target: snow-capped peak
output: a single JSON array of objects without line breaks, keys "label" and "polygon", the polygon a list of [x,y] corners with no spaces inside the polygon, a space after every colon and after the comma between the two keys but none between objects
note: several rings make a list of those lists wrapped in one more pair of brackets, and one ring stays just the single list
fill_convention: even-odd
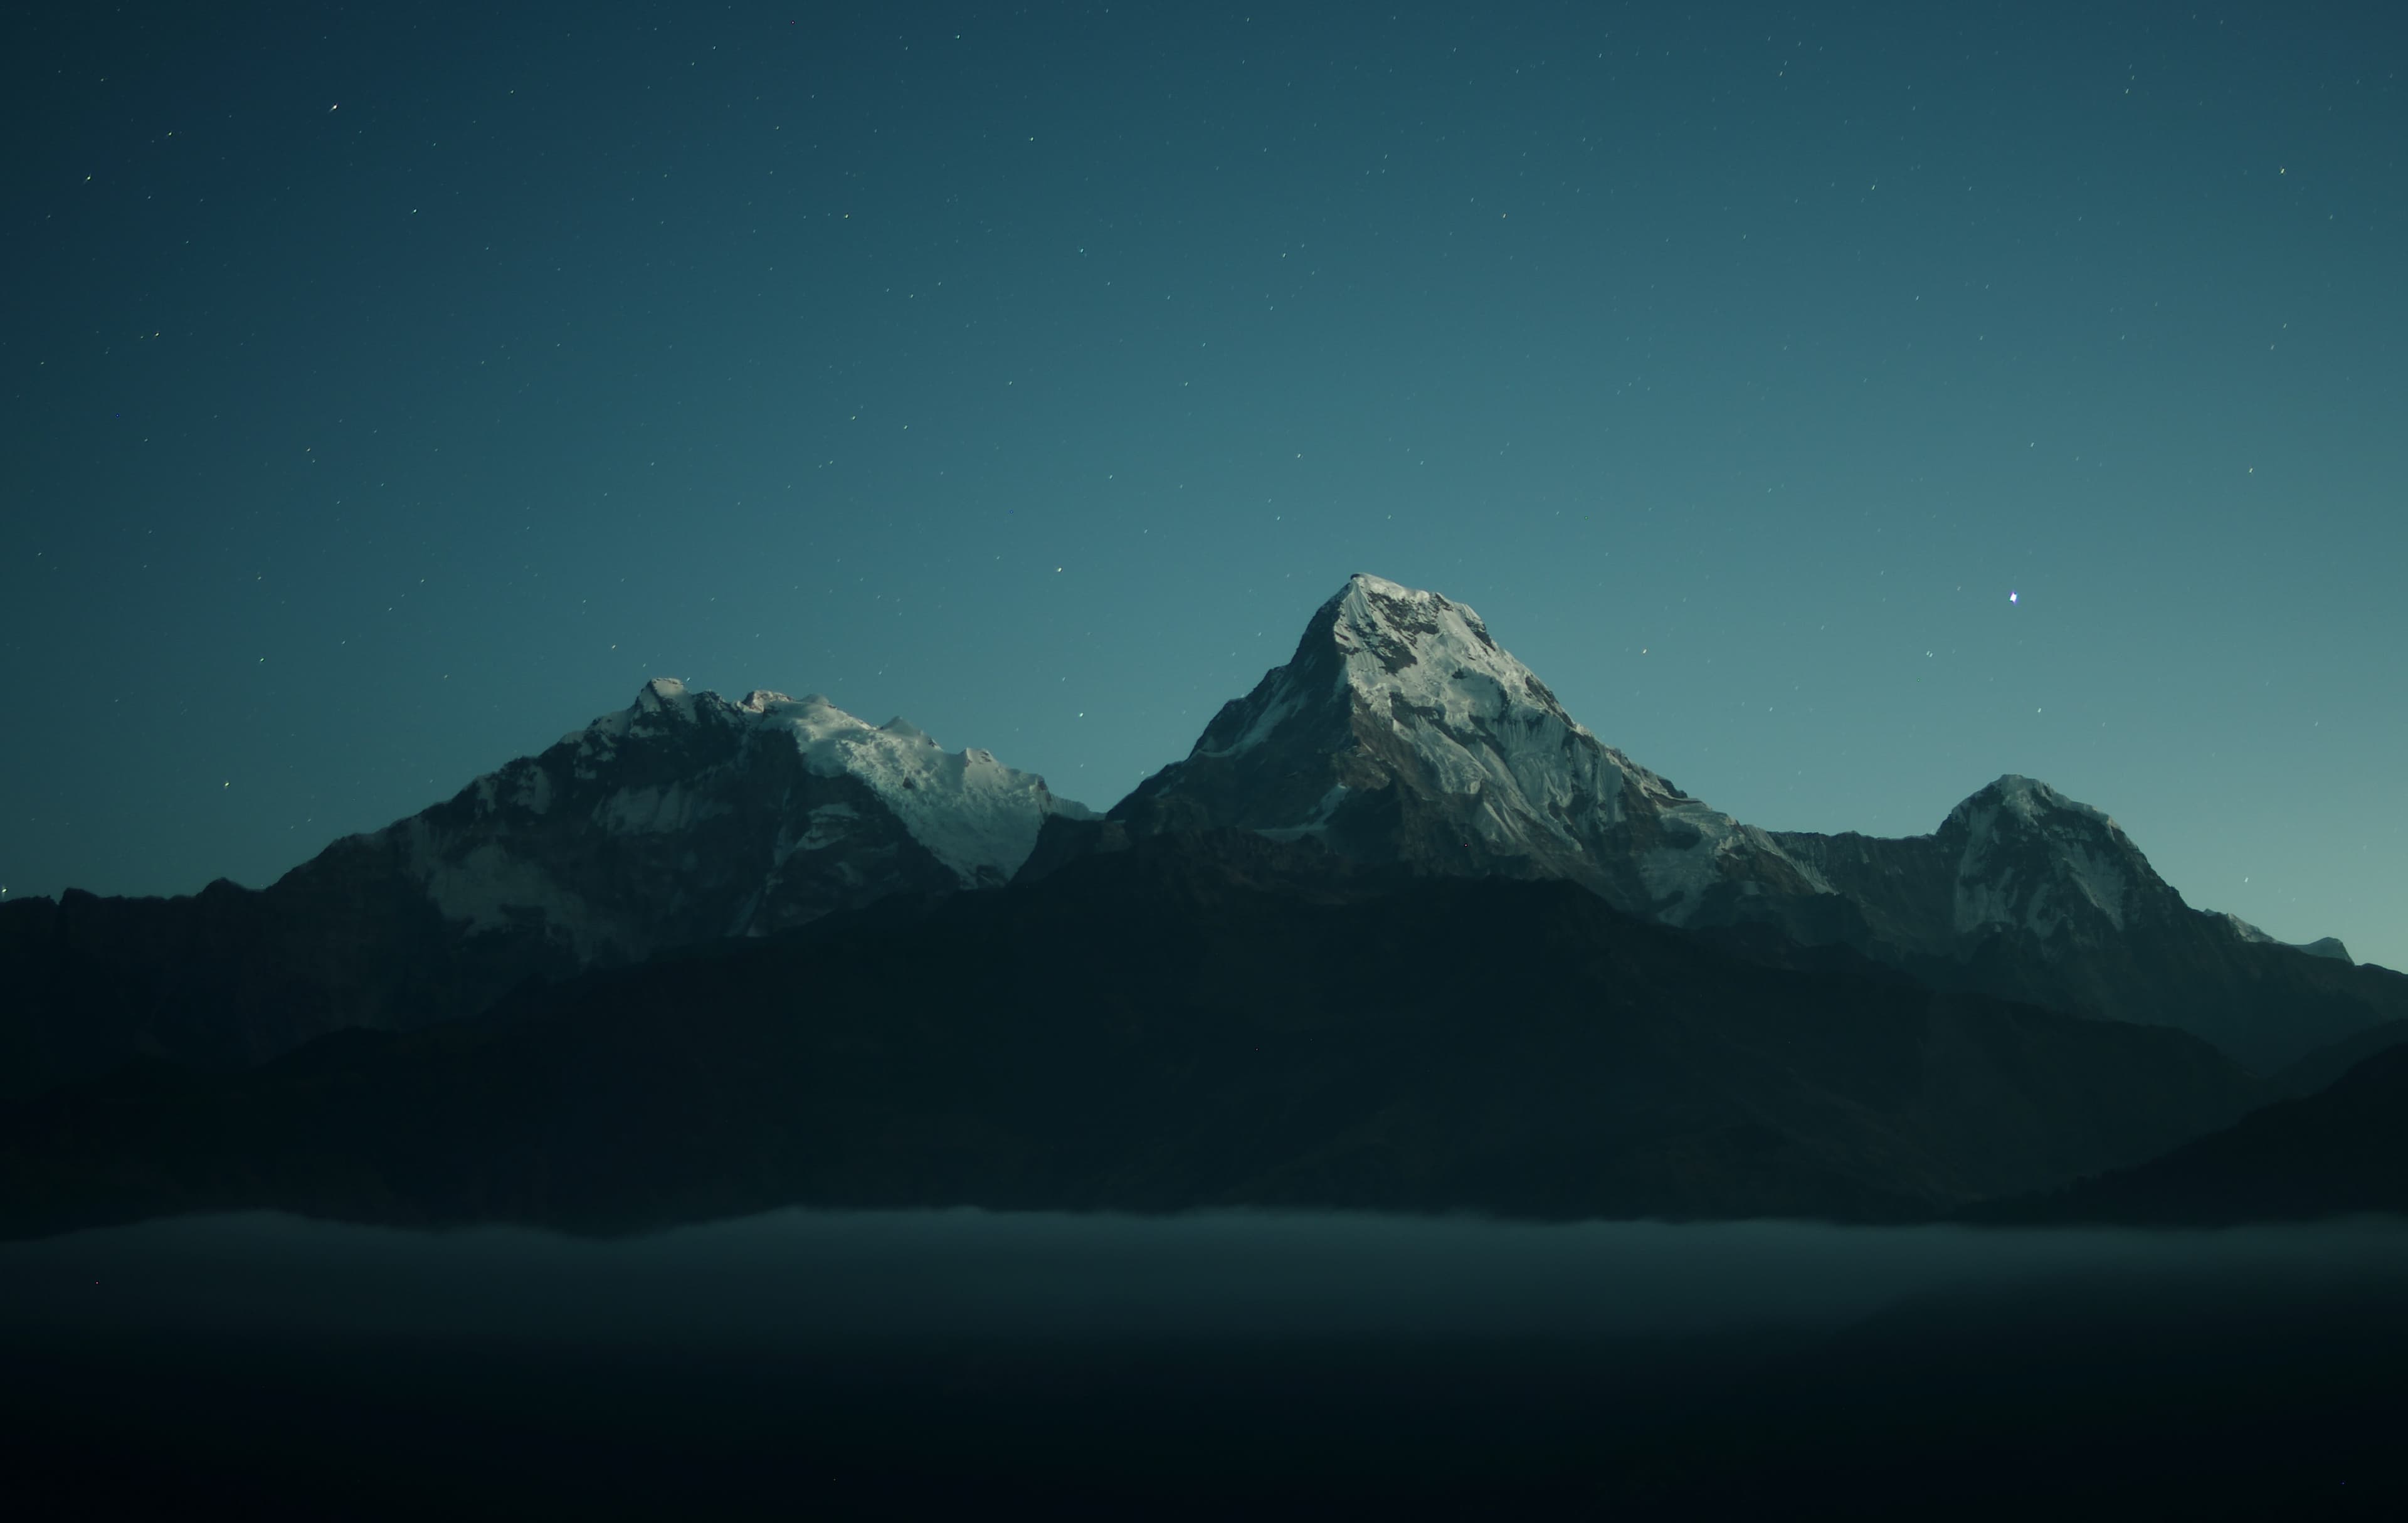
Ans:
[{"label": "snow-capped peak", "polygon": [[1040,777],[1006,767],[982,749],[950,753],[906,720],[872,726],[815,694],[800,699],[755,689],[738,703],[666,677],[646,682],[626,709],[598,718],[546,751],[477,780],[452,800],[380,832],[445,917],[477,933],[541,925],[582,963],[701,937],[766,933],[890,894],[1002,885],[1026,860],[1048,816],[1092,817],[1083,806],[1054,797]]},{"label": "snow-capped peak", "polygon": [[[1673,784],[1602,741],[1571,716],[1533,671],[1496,642],[1477,611],[1433,592],[1409,588],[1370,574],[1357,573],[1319,611],[1304,637],[1307,649],[1323,639],[1340,656],[1340,682],[1369,716],[1422,739],[1418,748],[1446,792],[1477,793],[1500,780],[1498,762],[1559,834],[1574,792],[1597,797],[1610,815],[1619,814],[1626,788],[1655,808],[1684,808],[1711,839],[1727,840],[1736,824],[1692,800]],[[1609,765],[1615,777],[1601,790],[1575,784],[1567,759],[1592,754]]]},{"label": "snow-capped peak", "polygon": [[668,710],[691,711],[694,697],[681,680],[673,678],[654,678],[646,682],[639,691],[636,702],[637,710],[646,712],[658,712]]},{"label": "snow-capped peak", "polygon": [[797,699],[772,690],[753,689],[738,704],[714,693],[692,691],[679,679],[656,678],[643,685],[630,710],[598,719],[580,736],[596,743],[580,747],[589,769],[617,740],[666,717],[691,723],[708,719],[790,741],[815,776],[857,778],[897,816],[910,835],[968,885],[1005,881],[1025,862],[1047,814],[1092,815],[1085,806],[1054,797],[1040,777],[1003,766],[985,751],[945,752],[933,738],[898,715],[881,727],[860,720],[818,693]]},{"label": "snow-capped peak", "polygon": [[1432,592],[1408,588],[1375,576],[1358,573],[1332,598],[1310,626],[1317,632],[1326,616],[1327,637],[1341,658],[1344,682],[1360,693],[1449,718],[1514,719],[1526,724],[1543,718],[1585,735],[1535,674],[1497,644],[1476,611]]},{"label": "snow-capped peak", "polygon": [[657,728],[666,724],[695,721],[699,708],[724,702],[712,694],[695,694],[680,678],[652,678],[640,687],[631,707],[598,718],[581,731],[572,731],[563,738],[565,743],[575,743],[588,737],[617,739],[643,729]]},{"label": "snow-capped peak", "polygon": [[1953,810],[1941,828],[1943,836],[1961,837],[1955,912],[1956,928],[1962,934],[1986,926],[2017,925],[2045,937],[2071,922],[2100,915],[2120,931],[2142,899],[2172,895],[2117,824],[2104,812],[2025,775],[2006,774],[1970,797]]},{"label": "snow-capped peak", "polygon": [[2101,826],[2121,835],[2121,830],[2109,816],[2093,806],[2071,798],[2043,782],[2011,772],[2001,776],[1957,805],[1949,817],[1952,822],[1985,811],[2000,811],[2020,820],[2036,822],[2050,814],[2069,814]]},{"label": "snow-capped peak", "polygon": [[1747,881],[1789,882],[1800,876],[1768,837],[1693,799],[1575,723],[1541,681],[1495,641],[1477,611],[1438,595],[1358,573],[1313,614],[1292,659],[1215,715],[1186,760],[1155,775],[1113,812],[1143,830],[1209,825],[1255,829],[1281,839],[1311,834],[1351,854],[1399,857],[1442,871],[1570,877],[1637,911],[1684,920],[1698,912],[1707,894]]},{"label": "snow-capped peak", "polygon": [[1477,612],[1433,592],[1412,589],[1372,575],[1357,573],[1313,614],[1291,662],[1268,674],[1254,693],[1226,706],[1196,743],[1196,757],[1228,757],[1251,750],[1286,729],[1297,716],[1325,709],[1330,699],[1352,694],[1354,705],[1399,722],[1411,715],[1456,728],[1483,723],[1544,724],[1586,735],[1530,670],[1496,644]]},{"label": "snow-capped peak", "polygon": [[788,736],[813,774],[827,777],[851,775],[868,786],[920,842],[969,885],[1008,879],[1026,860],[1047,814],[1092,817],[1085,806],[1053,796],[1041,777],[1003,766],[986,750],[944,751],[937,740],[900,716],[875,727],[815,694],[798,701],[772,693],[754,693],[744,709],[764,730]]}]

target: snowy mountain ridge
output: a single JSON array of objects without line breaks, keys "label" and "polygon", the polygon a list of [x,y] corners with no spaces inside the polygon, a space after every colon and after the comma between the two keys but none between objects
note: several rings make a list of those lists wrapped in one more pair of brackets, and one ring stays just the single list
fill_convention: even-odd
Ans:
[{"label": "snowy mountain ridge", "polygon": [[[1573,720],[1538,676],[1498,644],[1476,611],[1439,595],[1358,573],[1313,617],[1297,656],[1216,716],[1186,760],[1144,783],[1134,797],[1166,798],[1195,787],[1188,775],[1221,767],[1289,777],[1316,770],[1297,750],[1338,743],[1333,783],[1300,812],[1292,786],[1281,800],[1290,817],[1267,821],[1250,793],[1244,824],[1276,836],[1327,835],[1349,796],[1363,789],[1348,752],[1384,760],[1371,783],[1407,778],[1415,789],[1453,801],[1456,826],[1499,863],[1522,857],[1584,879],[1614,880],[1617,867],[1635,869],[1641,895],[1608,893],[1629,907],[1678,925],[1713,916],[1715,890],[1752,899],[1770,890],[1847,898],[1846,873],[1813,845],[1828,838],[1761,830],[1694,798]],[[2008,773],[1956,806],[1936,833],[1954,857],[1945,919],[1956,935],[2014,926],[2042,937],[2097,919],[2120,931],[2138,897],[2172,893],[2109,815],[2033,779]],[[1345,736],[1328,719],[1333,705],[1348,710]]]},{"label": "snowy mountain ridge", "polygon": [[452,800],[350,843],[352,852],[387,850],[446,919],[468,933],[530,933],[561,945],[578,965],[633,960],[661,947],[727,936],[761,935],[899,891],[924,894],[1003,885],[1026,859],[1047,817],[1091,818],[1085,806],[1054,797],[1040,777],[1006,767],[982,749],[950,752],[904,719],[872,726],[816,694],[800,698],[756,689],[738,703],[666,677],[646,682],[631,705],[473,782]]},{"label": "snowy mountain ridge", "polygon": [[[1041,777],[1004,766],[985,749],[945,752],[938,741],[900,716],[874,726],[815,693],[797,698],[756,688],[737,703],[666,677],[648,682],[630,709],[603,716],[560,742],[576,747],[579,775],[595,779],[627,736],[658,732],[663,726],[718,724],[786,738],[815,777],[855,777],[901,820],[915,840],[957,875],[963,887],[998,886],[1026,860],[1044,818],[1056,812],[1076,819],[1093,815],[1086,806],[1054,796]],[[621,828],[654,826],[632,813]],[[795,841],[794,849],[817,849],[807,835]]]}]

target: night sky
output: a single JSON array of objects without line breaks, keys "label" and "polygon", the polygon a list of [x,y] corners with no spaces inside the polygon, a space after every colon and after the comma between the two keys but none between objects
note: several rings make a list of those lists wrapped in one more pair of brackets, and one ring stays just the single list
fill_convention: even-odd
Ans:
[{"label": "night sky", "polygon": [[1999,773],[2028,772],[2111,812],[2191,902],[2408,967],[2408,19],[2391,6],[2055,6],[1408,7],[483,5],[65,7],[19,21],[1,66],[7,299],[0,333],[0,631],[12,687],[0,776],[0,880],[12,892],[188,893],[217,875],[263,884],[340,834],[381,826],[628,701],[646,677],[824,694],[873,723],[899,714],[1107,807],[1288,653],[1312,610],[1359,569],[1468,601],[1599,736],[1718,807],[1767,827],[1918,834]]}]

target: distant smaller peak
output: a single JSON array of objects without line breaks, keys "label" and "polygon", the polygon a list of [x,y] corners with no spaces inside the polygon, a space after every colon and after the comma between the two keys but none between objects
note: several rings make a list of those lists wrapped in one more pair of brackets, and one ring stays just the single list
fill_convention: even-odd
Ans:
[{"label": "distant smaller peak", "polygon": [[1976,812],[1991,810],[2032,821],[2050,815],[2071,815],[2121,830],[2107,814],[2095,807],[2071,798],[2043,782],[2020,774],[2005,773],[1958,804],[1949,816],[1950,824],[1968,823]]},{"label": "distant smaller peak", "polygon": [[2229,912],[2213,912],[2244,941],[2256,943],[2281,946],[2310,955],[2355,965],[2355,960],[2340,939],[2329,936],[2302,943],[2287,943]]}]

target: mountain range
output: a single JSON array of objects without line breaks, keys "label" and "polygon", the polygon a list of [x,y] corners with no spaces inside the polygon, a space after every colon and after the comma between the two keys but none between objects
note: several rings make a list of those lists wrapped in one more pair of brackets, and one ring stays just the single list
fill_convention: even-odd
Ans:
[{"label": "mountain range", "polygon": [[285,1204],[433,1221],[501,1214],[593,1226],[795,1201],[1175,1205],[1214,1200],[1589,1214],[1917,1215],[2138,1165],[2383,1048],[2408,1013],[2408,978],[2187,905],[2106,813],[2012,774],[1973,793],[1928,835],[1901,840],[1762,830],[1714,810],[1591,734],[1460,603],[1358,575],[1312,615],[1292,658],[1219,712],[1191,750],[1100,816],[981,751],[948,752],[901,719],[873,727],[818,697],[724,698],[656,679],[633,704],[382,830],[340,841],[263,891],[220,883],[187,899],[14,899],[0,908],[0,1213],[41,1223],[193,1205]]},{"label": "mountain range", "polygon": [[1292,659],[1215,716],[1187,758],[1153,775],[1109,816],[1132,833],[1211,826],[1322,840],[1351,859],[1400,862],[1440,875],[1566,878],[1633,914],[1687,927],[1763,925],[1801,942],[1845,944],[1931,982],[2115,1019],[2175,1026],[2209,1039],[2250,1065],[2272,1069],[2408,1008],[2408,982],[2386,970],[2357,969],[2337,941],[2290,948],[2232,916],[2192,910],[2108,815],[2026,777],[2003,776],[1958,804],[1931,835],[1903,840],[1761,830],[1710,808],[1578,725],[1536,676],[1495,643],[1477,613],[1437,595],[1359,575],[1314,614]]}]

